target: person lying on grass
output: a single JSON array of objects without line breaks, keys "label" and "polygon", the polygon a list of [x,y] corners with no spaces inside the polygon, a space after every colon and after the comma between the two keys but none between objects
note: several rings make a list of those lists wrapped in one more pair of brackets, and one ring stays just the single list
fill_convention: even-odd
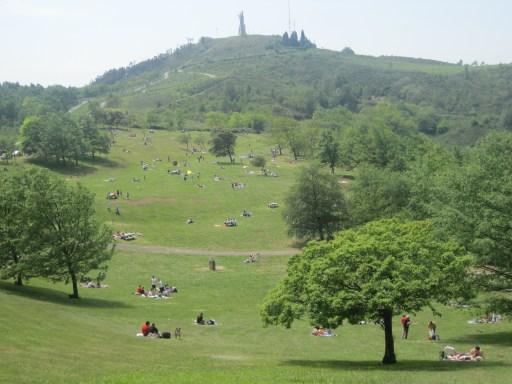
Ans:
[{"label": "person lying on grass", "polygon": [[447,346],[441,353],[441,357],[443,360],[456,361],[479,361],[483,360],[484,356],[483,352],[478,344],[467,353],[460,353],[456,352],[454,348]]},{"label": "person lying on grass", "polygon": [[326,329],[317,325],[313,328],[312,333],[313,336],[333,336],[332,330],[330,329]]}]

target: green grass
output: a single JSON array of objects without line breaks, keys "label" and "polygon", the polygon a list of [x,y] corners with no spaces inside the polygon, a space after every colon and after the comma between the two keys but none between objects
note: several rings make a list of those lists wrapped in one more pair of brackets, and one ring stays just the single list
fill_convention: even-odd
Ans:
[{"label": "green grass", "polygon": [[[151,135],[152,144],[143,145],[143,132],[139,130],[118,131],[115,143],[108,157],[86,162],[77,167],[71,166],[55,168],[53,163],[43,164],[69,180],[81,182],[96,195],[96,209],[99,217],[115,231],[130,231],[143,233],[134,243],[166,246],[218,250],[282,250],[293,246],[295,240],[288,238],[284,221],[281,214],[284,197],[295,180],[302,163],[296,163],[286,156],[279,156],[275,162],[271,162],[270,149],[273,143],[268,135],[239,135],[237,143],[235,164],[229,164],[229,158],[217,158],[208,153],[204,154],[206,161],[197,162],[198,153],[187,152],[186,147],[177,140],[179,134],[165,131],[157,131]],[[267,168],[277,173],[278,177],[258,176],[260,170],[252,166],[247,156],[251,152],[267,157]],[[169,175],[167,171],[177,168],[193,171],[193,175],[185,182],[182,176]],[[123,197],[118,200],[106,200],[108,191],[123,191]],[[228,217],[236,218],[239,226],[232,228],[224,227],[223,222]],[[281,208],[269,209],[266,205],[272,201],[280,202]],[[238,190],[231,187],[232,182],[244,183],[247,187]],[[244,208],[254,213],[251,218],[240,217]],[[147,171],[142,171],[141,160],[150,165]],[[187,218],[193,218],[194,224],[186,225]],[[210,138],[209,134],[201,132],[207,142]],[[223,177],[221,181],[214,181],[214,175]],[[115,214],[115,207],[120,209],[120,217]],[[179,162],[177,167],[172,165],[173,159]],[[115,178],[114,182],[107,182],[108,178]],[[133,178],[139,178],[141,182],[133,182]],[[189,166],[182,165],[188,159]],[[18,160],[18,165],[24,164],[22,160]],[[130,200],[124,198],[128,192]],[[133,132],[137,137],[129,137]],[[193,133],[194,137],[201,133]]]},{"label": "green grass", "polygon": [[[98,211],[103,219],[116,230],[141,232],[144,236],[138,239],[136,243],[181,247],[213,249],[256,250],[279,249],[290,247],[293,243],[287,236],[280,209],[269,209],[266,204],[271,201],[283,202],[283,197],[295,179],[298,166],[290,163],[288,157],[283,157],[274,163],[270,162],[269,149],[271,144],[267,136],[239,136],[237,150],[238,156],[246,156],[251,152],[263,154],[269,159],[267,167],[278,173],[279,177],[256,176],[259,170],[250,165],[249,159],[237,157],[237,163],[231,166],[225,158],[217,158],[207,153],[205,161],[197,162],[198,154],[187,153],[184,146],[177,143],[177,135],[159,131],[151,135],[153,144],[145,146],[142,141],[142,135],[139,130],[136,138],[130,138],[127,132],[118,133],[108,164],[100,165],[96,171],[79,179],[96,193]],[[107,192],[117,190],[130,194],[130,200],[107,201],[105,197]],[[193,171],[193,176],[186,181],[180,176],[168,175],[167,170],[176,168]],[[225,227],[222,222],[228,217],[236,218],[239,224],[236,228]],[[232,190],[231,182],[245,183],[246,187],[240,190]],[[252,218],[244,218],[240,216],[244,209],[254,212]],[[143,171],[140,165],[141,160],[149,164],[149,170]],[[168,160],[179,160],[179,167],[174,167]],[[195,223],[187,226],[186,221],[190,216]],[[116,216],[114,212],[117,205],[122,215]],[[223,177],[220,182],[214,181],[214,175]],[[133,183],[134,176],[140,178],[140,183]],[[116,178],[115,182],[105,182],[110,177]],[[188,158],[189,166],[182,166]],[[152,162],[159,157],[162,161]],[[112,208],[110,214],[106,207]],[[249,176],[249,172],[257,173]]]},{"label": "green grass", "polygon": [[[207,256],[174,256],[116,253],[111,263],[107,281],[108,289],[81,289],[82,300],[74,301],[67,298],[70,288],[61,284],[54,285],[41,280],[33,280],[27,287],[15,287],[9,282],[0,282],[0,303],[2,318],[0,325],[0,383],[165,383],[170,382],[249,383],[503,383],[508,381],[512,358],[512,326],[509,322],[493,325],[470,325],[465,322],[474,315],[468,310],[442,308],[443,317],[436,319],[442,342],[434,343],[426,340],[426,325],[431,313],[421,313],[414,317],[409,341],[399,340],[398,317],[394,320],[398,365],[384,368],[379,362],[383,353],[383,332],[377,325],[341,326],[334,338],[316,338],[309,335],[310,327],[305,321],[295,323],[293,329],[263,328],[257,312],[264,295],[284,274],[287,259],[283,257],[265,257],[255,264],[244,264],[241,257],[217,257],[219,271],[213,272],[207,269]],[[170,299],[161,301],[136,297],[131,293],[138,284],[148,285],[152,272],[179,288],[179,293]],[[438,361],[438,352],[446,343],[466,351],[478,342],[486,352],[487,360],[480,363],[447,363]],[[158,340],[134,337],[139,327],[144,320],[155,321],[161,330],[169,330],[182,326],[183,340]],[[192,323],[199,310],[220,323],[215,327],[200,327]]]}]

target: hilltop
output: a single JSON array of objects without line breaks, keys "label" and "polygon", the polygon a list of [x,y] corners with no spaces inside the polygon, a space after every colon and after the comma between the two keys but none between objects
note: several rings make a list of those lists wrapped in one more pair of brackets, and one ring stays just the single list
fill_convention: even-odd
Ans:
[{"label": "hilltop", "polygon": [[383,98],[387,98],[397,103],[409,103],[432,109],[443,128],[433,134],[443,134],[440,140],[457,143],[470,143],[490,129],[500,127],[502,114],[510,105],[511,96],[512,67],[508,65],[492,66],[472,66],[446,63],[433,60],[386,56],[376,57],[353,54],[352,50],[336,51],[315,48],[305,49],[290,48],[283,45],[280,36],[265,36],[252,35],[244,37],[232,37],[217,39],[201,38],[197,44],[190,44],[129,67],[111,70],[100,76],[83,92],[102,102],[104,106],[122,109],[138,116],[138,125],[145,126],[148,112],[163,125],[171,125],[184,118],[189,126],[201,126],[207,112],[216,111],[225,113],[254,111],[292,117],[299,120],[310,118],[316,109],[343,106],[354,112]]},{"label": "hilltop", "polygon": [[[195,44],[188,44],[133,65],[108,71],[83,88],[49,89],[50,99],[39,91],[32,97],[30,87],[17,88],[5,83],[0,87],[0,120],[6,125],[19,126],[23,117],[32,114],[35,108],[26,98],[43,100],[43,111],[57,104],[60,110],[67,108],[78,114],[88,111],[87,103],[121,111],[127,116],[127,125],[137,127],[152,127],[166,129],[201,129],[208,128],[207,113],[257,113],[268,117],[284,116],[300,120],[310,119],[316,110],[343,107],[355,113],[384,99],[396,104],[407,104],[419,107],[430,123],[418,130],[436,137],[441,142],[452,144],[470,144],[490,130],[498,128],[509,128],[512,114],[512,65],[485,66],[472,66],[448,63],[431,60],[389,56],[375,57],[355,54],[350,48],[340,52],[312,47],[308,49],[293,48],[283,45],[281,36],[250,35],[215,39],[203,37]],[[7,105],[14,100],[17,109]],[[54,103],[55,95],[60,96],[59,103]]]}]

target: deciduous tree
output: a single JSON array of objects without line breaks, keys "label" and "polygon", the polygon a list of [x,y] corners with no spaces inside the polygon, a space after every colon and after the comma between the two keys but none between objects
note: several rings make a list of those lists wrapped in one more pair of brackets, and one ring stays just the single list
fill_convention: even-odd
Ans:
[{"label": "deciduous tree", "polygon": [[211,146],[210,150],[215,156],[220,157],[225,156],[229,156],[231,164],[234,162],[235,146],[237,136],[232,132],[224,131],[217,131],[214,135],[211,141],[212,146]]},{"label": "deciduous tree", "polygon": [[32,267],[39,275],[55,281],[71,282],[73,291],[70,297],[79,298],[78,286],[79,278],[92,270],[101,270],[106,268],[106,263],[111,257],[113,252],[111,230],[96,219],[94,208],[94,195],[81,185],[69,185],[64,181],[43,173],[38,178],[32,195],[32,199],[36,208],[32,213],[34,224],[41,242],[45,246],[45,250],[33,258]]},{"label": "deciduous tree", "polygon": [[435,238],[430,222],[401,222],[394,220],[384,220],[370,223],[362,227],[341,232],[332,242],[312,242],[300,253],[289,260],[286,278],[267,295],[261,314],[265,324],[290,326],[295,319],[306,317],[314,324],[334,328],[339,327],[346,318],[352,323],[365,319],[384,319],[385,349],[383,364],[396,363],[392,327],[392,316],[401,312],[416,312],[427,306],[434,310],[434,302],[445,303],[452,298],[471,294],[467,277],[467,270],[471,260],[460,245],[453,241]]},{"label": "deciduous tree", "polygon": [[342,191],[336,180],[333,176],[322,173],[318,165],[314,165],[303,169],[299,176],[297,183],[292,187],[285,200],[286,205],[283,212],[283,216],[288,226],[288,231],[290,235],[308,239],[318,238],[322,240],[326,238],[331,238],[334,233],[344,227],[349,220],[345,199]]}]

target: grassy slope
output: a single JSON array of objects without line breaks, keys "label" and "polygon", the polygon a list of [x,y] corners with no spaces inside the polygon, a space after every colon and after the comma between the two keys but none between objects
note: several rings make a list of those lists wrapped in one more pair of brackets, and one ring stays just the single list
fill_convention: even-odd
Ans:
[{"label": "grassy slope", "polygon": [[464,67],[451,64],[427,60],[396,57],[376,57],[357,55],[351,56],[343,55],[338,52],[323,49],[305,50],[288,49],[280,46],[276,37],[252,35],[244,38],[234,37],[211,40],[184,49],[178,54],[172,55],[155,68],[117,83],[115,87],[122,99],[122,107],[135,111],[143,111],[155,107],[157,103],[165,106],[170,104],[187,108],[187,104],[197,105],[201,102],[206,102],[223,91],[226,81],[235,81],[244,86],[249,85],[258,90],[257,94],[252,95],[251,105],[255,108],[270,108],[273,103],[270,94],[272,89],[285,98],[292,98],[297,85],[308,87],[322,79],[328,74],[339,73],[348,77],[359,76],[361,71],[371,70],[386,78],[390,72],[402,72],[404,77],[410,72],[422,73],[432,75],[449,75],[464,72]]},{"label": "grassy slope", "polygon": [[[269,154],[272,143],[267,135],[241,135],[237,142],[237,164],[230,165],[227,158],[216,158],[212,155],[205,154],[206,161],[198,162],[198,154],[186,153],[185,146],[177,142],[178,134],[158,131],[151,135],[153,143],[143,146],[143,132],[133,129],[137,136],[130,139],[130,132],[121,131],[117,134],[116,142],[108,159],[88,164],[86,169],[73,170],[72,166],[61,171],[70,179],[81,181],[96,194],[97,211],[102,219],[116,231],[135,231],[145,235],[137,240],[136,244],[144,244],[222,250],[278,250],[290,247],[294,242],[287,237],[280,209],[269,209],[266,204],[271,201],[283,202],[283,197],[293,183],[300,164],[292,163],[286,155],[272,163]],[[248,158],[238,158],[245,157],[252,151],[267,156],[267,167],[277,173],[280,177],[266,177],[247,174],[260,171],[251,166]],[[130,200],[123,199],[112,201],[105,199],[107,192],[118,190],[130,194]],[[181,176],[168,175],[167,170],[179,168],[183,171],[192,170],[194,177],[185,182]],[[228,217],[236,218],[239,224],[236,228],[226,228],[222,222]],[[246,183],[246,189],[234,190],[230,187],[232,182]],[[239,217],[244,209],[254,212],[252,218]],[[140,164],[141,160],[149,164],[149,170],[143,172]],[[175,167],[167,161],[168,157],[179,162],[179,166]],[[222,176],[225,180],[214,182],[214,175]],[[191,217],[196,223],[187,226],[186,220]],[[115,207],[119,207],[121,216],[114,215]],[[140,183],[133,183],[134,176],[140,178]],[[183,164],[187,157],[190,164],[186,168]],[[115,182],[105,182],[111,177],[115,178]],[[211,137],[204,134],[206,141]],[[152,162],[159,157],[162,161]],[[202,189],[197,184],[205,185]]]},{"label": "grassy slope", "polygon": [[[147,255],[117,253],[112,261],[107,283],[111,288],[101,290],[83,289],[81,301],[69,301],[65,294],[69,292],[69,286],[53,285],[36,279],[27,287],[17,288],[6,282],[0,282],[0,301],[2,312],[0,347],[0,383],[131,383],[178,382],[189,383],[201,381],[212,383],[383,383],[444,383],[449,382],[506,383],[512,359],[512,326],[508,323],[472,326],[465,323],[472,315],[466,310],[443,309],[443,318],[437,319],[439,332],[444,340],[440,344],[425,340],[428,313],[420,313],[414,319],[409,341],[401,341],[395,328],[397,353],[400,363],[393,367],[384,367],[379,364],[383,349],[383,333],[378,326],[343,326],[337,330],[338,338],[315,338],[309,335],[309,324],[298,321],[291,330],[279,328],[262,328],[258,313],[258,308],[266,291],[274,285],[284,273],[286,257],[267,257],[252,265],[242,263],[240,257],[218,257],[219,272],[207,271],[207,257]],[[180,292],[171,299],[161,301],[140,298],[130,294],[138,283],[147,284],[153,272],[179,288]],[[478,364],[441,363],[437,361],[440,348],[449,343],[461,350],[468,350],[474,343],[480,343],[487,353],[488,360]],[[182,341],[135,338],[139,324],[147,319],[153,321],[163,330],[183,327]],[[199,310],[220,322],[218,327],[198,327],[191,323]]]}]

